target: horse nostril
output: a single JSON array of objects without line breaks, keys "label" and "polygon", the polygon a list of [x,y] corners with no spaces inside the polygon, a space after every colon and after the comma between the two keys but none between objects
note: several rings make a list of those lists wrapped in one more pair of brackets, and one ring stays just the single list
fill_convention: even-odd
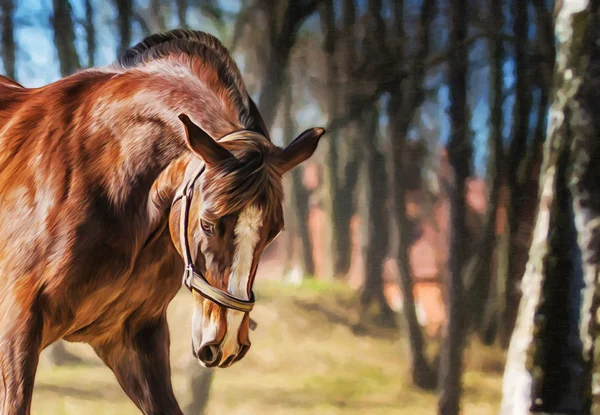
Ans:
[{"label": "horse nostril", "polygon": [[231,365],[235,360],[237,356],[235,355],[231,355],[225,359],[221,364],[220,367],[224,367],[225,368]]},{"label": "horse nostril", "polygon": [[220,358],[220,353],[219,349],[218,344],[213,343],[211,344],[206,344],[201,347],[197,354],[199,359],[209,367],[213,366],[217,363]]},{"label": "horse nostril", "polygon": [[235,359],[235,361],[238,361],[242,359],[246,354],[250,348],[250,345],[248,344],[242,344],[240,347],[239,351]]}]

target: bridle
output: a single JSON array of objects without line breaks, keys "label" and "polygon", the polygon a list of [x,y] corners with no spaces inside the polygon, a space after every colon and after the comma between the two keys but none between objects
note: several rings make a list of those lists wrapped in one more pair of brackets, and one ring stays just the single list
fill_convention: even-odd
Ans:
[{"label": "bridle", "polygon": [[191,257],[188,234],[189,212],[193,196],[193,191],[194,185],[197,180],[203,173],[205,169],[205,165],[201,165],[203,166],[194,174],[190,180],[183,188],[182,194],[175,198],[172,203],[172,207],[177,201],[181,201],[180,212],[180,242],[185,268],[183,276],[183,284],[192,292],[194,291],[208,299],[227,308],[237,310],[243,312],[249,312],[253,309],[255,301],[254,293],[251,291],[249,300],[245,300],[234,297],[228,293],[213,286],[209,283],[201,271],[198,270],[194,265]]}]

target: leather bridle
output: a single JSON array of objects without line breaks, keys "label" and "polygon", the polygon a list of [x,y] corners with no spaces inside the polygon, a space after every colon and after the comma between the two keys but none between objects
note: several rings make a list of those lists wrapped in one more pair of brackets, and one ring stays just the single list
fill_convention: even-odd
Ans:
[{"label": "leather bridle", "polygon": [[189,212],[193,196],[193,189],[195,183],[205,170],[205,166],[203,165],[194,175],[189,182],[185,185],[181,194],[173,200],[172,207],[177,201],[181,201],[180,212],[180,242],[185,268],[183,276],[183,283],[190,291],[194,291],[201,295],[205,298],[225,307],[243,312],[249,312],[253,309],[255,301],[254,293],[251,291],[249,300],[245,300],[237,298],[224,291],[213,286],[209,283],[201,271],[198,270],[194,265],[191,257],[188,234]]}]

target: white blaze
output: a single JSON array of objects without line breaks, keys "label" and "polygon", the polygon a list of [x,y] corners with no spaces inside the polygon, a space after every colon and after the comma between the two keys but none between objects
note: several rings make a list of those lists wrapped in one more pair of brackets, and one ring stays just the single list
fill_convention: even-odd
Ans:
[{"label": "white blaze", "polygon": [[[234,244],[235,250],[228,283],[228,292],[233,296],[240,299],[249,300],[248,288],[251,269],[254,257],[254,253],[259,239],[259,233],[262,222],[261,212],[259,208],[255,206],[250,206],[241,212],[238,218],[234,232],[235,239]],[[227,309],[227,331],[222,346],[224,359],[231,354],[237,353],[238,349],[238,341],[237,337],[244,313],[236,310]]]}]

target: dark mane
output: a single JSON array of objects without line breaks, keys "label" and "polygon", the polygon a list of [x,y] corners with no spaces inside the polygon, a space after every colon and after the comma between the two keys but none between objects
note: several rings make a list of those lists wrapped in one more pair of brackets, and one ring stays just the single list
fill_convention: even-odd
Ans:
[{"label": "dark mane", "polygon": [[270,140],[267,130],[255,104],[249,96],[239,70],[226,47],[215,37],[204,32],[189,30],[178,29],[167,32],[151,35],[124,52],[112,66],[125,70],[137,67],[151,61],[163,58],[173,54],[184,54],[199,58],[215,70],[219,79],[227,89],[227,94],[239,114],[239,118],[245,128],[253,130],[262,134]]}]

